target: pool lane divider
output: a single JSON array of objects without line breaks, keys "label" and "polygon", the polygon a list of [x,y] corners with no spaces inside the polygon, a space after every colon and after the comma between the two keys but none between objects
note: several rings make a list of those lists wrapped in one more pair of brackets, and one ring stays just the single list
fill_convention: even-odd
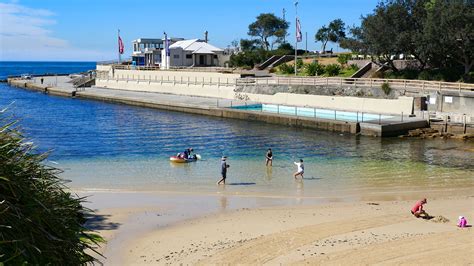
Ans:
[{"label": "pool lane divider", "polygon": [[409,121],[397,123],[384,124],[380,125],[379,124],[355,122],[289,115],[250,111],[239,109],[186,104],[174,102],[152,102],[123,97],[107,95],[107,96],[88,91],[82,91],[68,90],[61,88],[49,87],[21,80],[13,79],[7,82],[12,86],[38,91],[49,94],[59,96],[81,98],[141,107],[195,114],[257,122],[301,128],[315,129],[343,133],[357,134],[378,137],[388,137],[401,135],[412,129],[426,127],[427,121]]}]

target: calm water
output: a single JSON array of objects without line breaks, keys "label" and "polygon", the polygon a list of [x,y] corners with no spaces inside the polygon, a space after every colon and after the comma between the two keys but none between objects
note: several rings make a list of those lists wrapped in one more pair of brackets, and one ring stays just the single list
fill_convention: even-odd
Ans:
[{"label": "calm water", "polygon": [[279,105],[267,104],[254,104],[256,105],[251,105],[232,107],[235,109],[241,109],[249,111],[262,112],[276,113],[295,116],[310,117],[327,119],[332,120],[348,121],[352,122],[361,121],[367,121],[392,118],[393,116],[380,115],[367,113],[350,112],[346,111],[340,111],[328,109],[324,109],[304,107],[299,107]]},{"label": "calm water", "polygon": [[68,74],[82,72],[89,70],[95,69],[97,63],[93,62],[10,62],[0,61],[0,80],[5,79],[9,76],[18,76],[22,74],[46,74],[44,73],[53,74]]},{"label": "calm water", "polygon": [[[71,187],[90,189],[117,189],[219,192],[242,194],[259,194],[285,196],[340,197],[399,191],[416,191],[420,189],[472,188],[474,179],[473,143],[436,140],[379,139],[319,131],[296,129],[236,120],[229,120],[91,101],[56,97],[10,87],[0,83],[0,107],[9,106],[9,114],[21,120],[20,124],[27,136],[43,150],[53,150],[48,162],[64,170],[63,176],[72,180]],[[188,147],[192,147],[205,159],[196,163],[181,165],[170,164],[168,158]],[[229,156],[229,186],[217,189],[214,183],[219,178],[219,158],[223,155]],[[291,175],[295,170],[293,161],[303,157],[306,167],[306,179],[302,182],[295,182]],[[272,168],[264,167],[264,153],[269,146],[274,150],[275,162]]]}]

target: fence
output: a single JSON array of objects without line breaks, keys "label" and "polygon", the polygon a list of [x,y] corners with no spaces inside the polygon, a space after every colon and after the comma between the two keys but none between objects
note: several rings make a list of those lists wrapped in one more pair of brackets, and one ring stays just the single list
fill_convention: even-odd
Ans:
[{"label": "fence", "polygon": [[[322,107],[312,107],[304,106],[306,107],[287,105],[283,105],[271,103],[262,103],[250,102],[239,100],[233,101],[235,100],[216,99],[217,107],[224,108],[233,108],[245,111],[250,111],[264,113],[269,113],[309,118],[315,118],[338,121],[351,122],[360,122],[380,124],[385,124],[403,122],[408,120],[411,116],[403,113],[397,114],[386,114],[370,112],[365,112],[353,111],[341,109],[335,110]],[[423,113],[423,118],[421,119],[428,120],[430,115]],[[264,111],[263,105],[267,105]]]},{"label": "fence", "polygon": [[332,86],[336,87],[347,86],[365,88],[380,88],[386,82],[391,88],[422,91],[459,91],[457,92],[466,91],[474,91],[474,84],[461,83],[443,82],[416,80],[392,79],[350,78],[327,77],[325,78],[293,77],[271,77],[269,78],[241,78],[237,80],[237,85],[288,85],[293,86],[298,85],[321,86]]},{"label": "fence", "polygon": [[126,65],[122,65],[112,64],[112,67],[117,70],[132,70],[155,71],[177,71],[200,72],[209,72],[232,73],[239,73],[242,71],[236,68],[214,67],[175,67],[168,69],[163,69],[158,66],[140,66]]},{"label": "fence", "polygon": [[237,79],[233,78],[220,78],[204,77],[200,78],[196,77],[193,78],[189,77],[177,77],[173,75],[161,76],[159,77],[155,75],[154,76],[150,75],[147,76],[143,74],[139,75],[117,74],[116,73],[114,78],[110,78],[107,71],[97,71],[97,80],[116,81],[132,82],[141,83],[139,82],[151,84],[152,83],[156,84],[187,85],[213,86],[222,87],[230,86],[235,87],[237,84]]}]

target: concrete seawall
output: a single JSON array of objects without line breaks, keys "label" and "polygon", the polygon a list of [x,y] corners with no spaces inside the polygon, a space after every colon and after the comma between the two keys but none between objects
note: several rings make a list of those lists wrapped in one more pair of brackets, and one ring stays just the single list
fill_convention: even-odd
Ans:
[{"label": "concrete seawall", "polygon": [[[271,124],[303,128],[317,129],[330,131],[381,137],[392,136],[405,133],[409,130],[420,127],[424,127],[428,125],[427,121],[423,120],[416,120],[416,123],[395,123],[399,126],[379,125],[368,123],[349,122],[345,121],[287,115],[262,112],[248,111],[236,109],[224,108],[215,105],[211,105],[210,102],[215,103],[215,98],[210,98],[183,96],[176,95],[167,97],[181,97],[174,99],[165,99],[165,94],[94,88],[83,91],[79,91],[54,87],[48,87],[21,80],[17,80],[11,79],[8,84],[18,87],[64,97],[74,97],[129,105],[150,108],[210,116],[260,122]],[[201,99],[208,100],[203,104]]]}]

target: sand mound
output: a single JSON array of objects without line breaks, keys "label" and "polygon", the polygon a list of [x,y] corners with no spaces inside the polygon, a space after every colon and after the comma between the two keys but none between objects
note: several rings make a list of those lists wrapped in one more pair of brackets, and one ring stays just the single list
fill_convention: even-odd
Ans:
[{"label": "sand mound", "polygon": [[447,223],[451,221],[443,216],[439,215],[440,216],[437,216],[430,220],[431,221],[437,223]]}]

